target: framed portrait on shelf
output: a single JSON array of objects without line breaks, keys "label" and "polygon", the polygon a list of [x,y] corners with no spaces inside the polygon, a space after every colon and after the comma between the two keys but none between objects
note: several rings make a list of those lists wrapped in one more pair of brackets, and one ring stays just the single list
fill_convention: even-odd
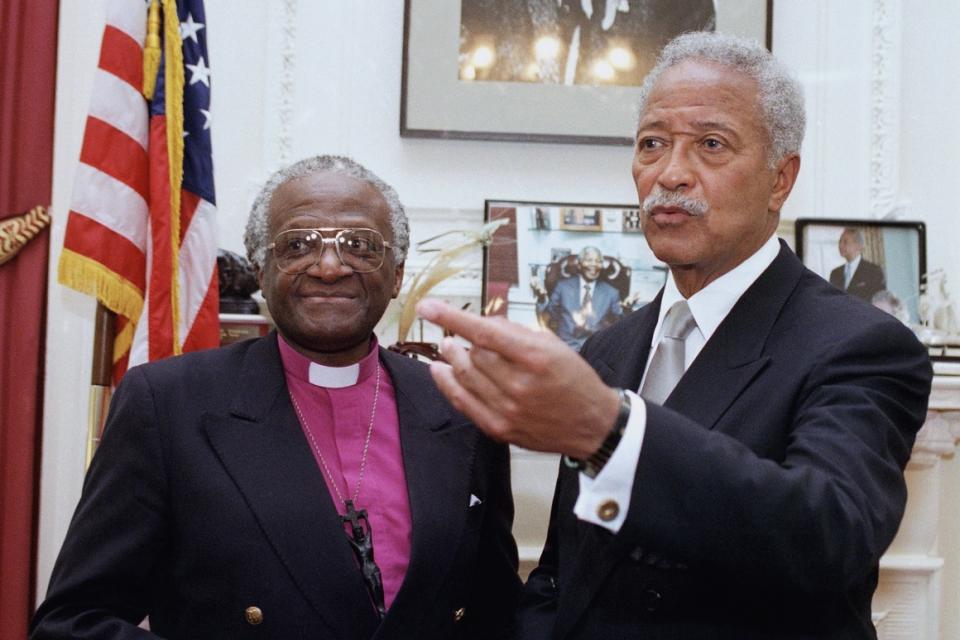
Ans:
[{"label": "framed portrait on shelf", "polygon": [[929,346],[943,345],[948,336],[937,337],[935,329],[936,299],[927,293],[925,280],[927,276],[926,263],[925,223],[918,221],[876,221],[872,220],[799,218],[795,221],[796,253],[807,267],[841,289],[890,313],[914,329],[920,339]]},{"label": "framed portrait on shelf", "polygon": [[575,349],[593,333],[653,299],[666,280],[667,267],[654,256],[637,224],[638,208],[634,205],[550,203],[504,200],[486,200],[485,221],[508,220],[497,229],[484,252],[482,306],[485,315],[499,315],[528,326],[551,330]]},{"label": "framed portrait on shelf", "polygon": [[665,44],[674,36],[693,30],[714,30],[750,37],[769,46],[773,0],[624,0],[591,4],[573,0],[405,0],[405,14],[400,131],[403,137],[417,137],[631,145],[639,87]]},{"label": "framed portrait on shelf", "polygon": [[259,314],[219,313],[220,325],[220,347],[251,338],[266,336],[273,327],[273,323],[271,319]]}]

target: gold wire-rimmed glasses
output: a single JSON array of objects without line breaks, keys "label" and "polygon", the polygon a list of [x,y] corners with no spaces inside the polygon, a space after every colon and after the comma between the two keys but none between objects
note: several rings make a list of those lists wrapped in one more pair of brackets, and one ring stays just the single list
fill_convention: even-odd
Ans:
[{"label": "gold wire-rimmed glasses", "polygon": [[377,270],[383,265],[386,249],[393,248],[392,244],[384,240],[382,234],[374,229],[364,228],[314,228],[310,229],[289,229],[276,235],[273,241],[266,248],[272,250],[278,270],[290,275],[299,275],[320,261],[323,251],[328,243],[332,244],[341,263],[349,267],[356,273],[369,273]]}]

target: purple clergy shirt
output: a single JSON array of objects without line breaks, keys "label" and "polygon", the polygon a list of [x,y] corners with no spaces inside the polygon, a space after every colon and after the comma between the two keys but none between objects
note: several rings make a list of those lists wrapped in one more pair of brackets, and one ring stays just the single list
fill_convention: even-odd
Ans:
[{"label": "purple clergy shirt", "polygon": [[[344,500],[353,500],[356,510],[366,509],[374,541],[374,558],[381,570],[386,608],[390,607],[402,583],[409,563],[412,525],[402,454],[395,390],[389,374],[379,361],[378,342],[374,336],[369,354],[360,361],[355,383],[337,388],[317,385],[319,379],[343,379],[342,372],[352,375],[348,368],[322,367],[293,349],[283,338],[277,336],[288,389],[302,413],[301,426],[326,483],[333,502],[341,515],[345,512]],[[359,494],[354,500],[375,392],[378,366],[381,370],[379,396]],[[344,536],[349,531],[344,525]]]}]

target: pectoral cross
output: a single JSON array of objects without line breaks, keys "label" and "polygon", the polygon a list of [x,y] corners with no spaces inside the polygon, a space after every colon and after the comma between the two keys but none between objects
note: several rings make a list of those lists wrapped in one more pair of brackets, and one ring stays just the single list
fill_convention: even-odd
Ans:
[{"label": "pectoral cross", "polygon": [[351,530],[348,539],[358,560],[366,587],[381,620],[386,615],[383,584],[380,570],[374,560],[372,530],[369,523],[365,509],[356,510],[352,501],[348,499],[345,503],[346,512],[340,519],[342,523],[349,524]]}]

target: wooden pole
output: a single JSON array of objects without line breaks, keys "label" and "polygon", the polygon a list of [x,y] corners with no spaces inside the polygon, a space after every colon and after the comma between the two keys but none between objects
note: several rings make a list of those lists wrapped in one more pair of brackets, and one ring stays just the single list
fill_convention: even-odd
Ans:
[{"label": "wooden pole", "polygon": [[115,314],[98,301],[95,316],[95,330],[92,360],[91,385],[88,412],[88,432],[86,448],[85,467],[89,467],[94,453],[99,442],[110,401],[113,362],[114,326]]}]

